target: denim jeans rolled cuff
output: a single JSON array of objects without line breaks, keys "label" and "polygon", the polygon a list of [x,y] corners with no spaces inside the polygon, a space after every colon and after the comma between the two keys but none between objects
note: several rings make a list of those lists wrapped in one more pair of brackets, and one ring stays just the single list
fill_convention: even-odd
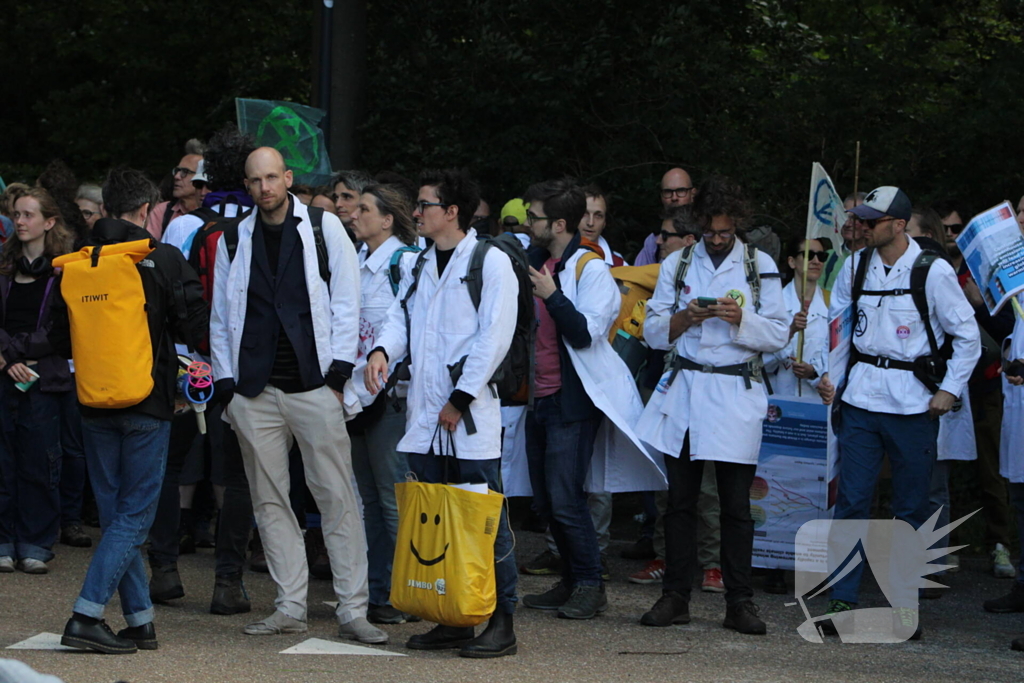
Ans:
[{"label": "denim jeans rolled cuff", "polygon": [[[425,483],[440,483],[444,479],[447,465],[448,480],[463,483],[486,483],[491,490],[499,493],[503,491],[500,468],[500,459],[480,460],[467,460],[449,457],[409,453],[407,457],[410,471],[414,473],[419,481]],[[517,593],[518,574],[506,503],[502,510],[494,547],[495,571],[495,582],[497,598],[496,610],[509,614],[514,614],[518,600]]]},{"label": "denim jeans rolled cuff", "polygon": [[11,542],[0,543],[0,557],[6,557],[17,558],[15,544]]},{"label": "denim jeans rolled cuff", "polygon": [[[76,601],[73,608],[73,612],[97,619],[102,619],[104,614],[105,606],[79,597]],[[123,617],[128,627],[138,627],[153,622],[155,613],[154,607],[150,607],[134,614],[124,614]]]}]

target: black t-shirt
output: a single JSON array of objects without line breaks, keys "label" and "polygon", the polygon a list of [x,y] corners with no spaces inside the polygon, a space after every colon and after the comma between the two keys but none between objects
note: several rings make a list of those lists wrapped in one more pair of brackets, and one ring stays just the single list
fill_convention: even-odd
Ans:
[{"label": "black t-shirt", "polygon": [[[277,344],[274,361],[269,380],[270,384],[286,393],[298,393],[306,390],[302,383],[298,359],[296,352],[288,337],[283,325],[279,325],[277,336]],[[269,266],[276,282],[283,235],[284,230],[289,221],[276,225],[268,224],[261,219],[261,228]],[[297,229],[293,225],[290,229]],[[290,210],[288,216],[292,216]]]},{"label": "black t-shirt", "polygon": [[455,248],[447,250],[440,250],[435,247],[437,258],[437,263],[438,277],[440,278],[451,258],[454,252]]},{"label": "black t-shirt", "polygon": [[11,287],[6,306],[6,316],[3,329],[10,335],[32,332],[36,329],[48,279],[49,278],[41,277],[30,283],[23,283],[13,282]]}]

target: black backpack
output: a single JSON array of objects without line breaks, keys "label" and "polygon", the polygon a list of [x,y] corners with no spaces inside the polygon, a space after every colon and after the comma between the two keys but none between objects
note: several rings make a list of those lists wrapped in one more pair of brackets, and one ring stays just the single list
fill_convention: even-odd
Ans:
[{"label": "black backpack", "polygon": [[[519,285],[516,326],[511,345],[490,382],[504,405],[515,405],[528,404],[532,395],[531,386],[536,318],[534,308],[532,282],[529,276],[529,261],[521,242],[511,233],[503,233],[495,237],[481,236],[473,248],[466,276],[460,279],[466,283],[474,306],[478,311],[481,301],[483,282],[483,267],[487,251],[492,248],[497,248],[509,257]],[[413,280],[401,302],[406,321],[407,335],[411,334],[409,327],[410,318],[408,303],[418,286],[418,281],[425,263],[427,250],[418,256],[412,272]],[[454,384],[461,374],[464,358],[451,369]]]},{"label": "black backpack", "polygon": [[[947,362],[952,356],[952,336],[946,335],[942,348],[938,347],[937,338],[931,325],[926,292],[926,281],[932,264],[938,260],[947,259],[945,255],[930,249],[924,249],[916,258],[912,267],[909,289],[880,290],[872,291],[863,289],[867,268],[874,251],[874,247],[868,247],[863,250],[855,272],[851,290],[851,318],[856,326],[859,315],[859,299],[862,295],[885,296],[895,296],[910,295],[923,322],[929,342],[930,353],[911,361],[889,361],[889,367],[911,370],[914,374],[933,394],[937,392],[947,370]],[[868,357],[858,351],[854,343],[850,357],[850,368],[857,362]]]}]

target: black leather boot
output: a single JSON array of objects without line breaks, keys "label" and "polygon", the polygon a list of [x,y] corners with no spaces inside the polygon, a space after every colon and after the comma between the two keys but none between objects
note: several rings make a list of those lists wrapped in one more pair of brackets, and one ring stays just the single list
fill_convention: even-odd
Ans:
[{"label": "black leather boot", "polygon": [[176,564],[163,566],[151,565],[152,575],[149,586],[151,600],[155,603],[165,603],[171,600],[182,598],[185,594]]},{"label": "black leather boot", "polygon": [[412,636],[406,643],[406,648],[417,650],[436,650],[460,648],[474,638],[475,631],[473,627],[460,628],[441,625],[437,625],[431,630],[425,633]]},{"label": "black leather boot", "polygon": [[210,614],[227,615],[251,612],[251,603],[243,583],[241,573],[233,575],[216,577],[214,592],[210,607]]},{"label": "black leather boot", "polygon": [[517,654],[517,642],[513,626],[513,614],[499,611],[493,614],[485,630],[477,637],[465,644],[460,651],[460,656],[470,658],[493,658]]},{"label": "black leather boot", "polygon": [[135,642],[129,639],[116,636],[103,620],[88,617],[78,614],[74,614],[65,627],[60,644],[73,648],[94,650],[106,654],[134,654],[138,650]]}]

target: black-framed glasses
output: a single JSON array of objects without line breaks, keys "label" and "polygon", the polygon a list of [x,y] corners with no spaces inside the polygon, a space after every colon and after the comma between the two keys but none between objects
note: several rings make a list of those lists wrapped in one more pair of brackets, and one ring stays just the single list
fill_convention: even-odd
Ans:
[{"label": "black-framed glasses", "polygon": [[415,205],[422,214],[427,207],[435,206],[440,207],[446,208],[451,205],[439,202],[429,202],[425,200],[419,200]]},{"label": "black-framed glasses", "polygon": [[691,187],[669,188],[661,188],[661,196],[665,198],[670,198],[676,195],[684,197],[695,189],[692,186]]},{"label": "black-framed glasses", "polygon": [[[827,261],[829,254],[827,251],[816,251],[812,250],[807,252],[807,257],[808,261],[814,260],[816,259],[824,264]],[[805,253],[801,251],[794,256],[800,256]]]},{"label": "black-framed glasses", "polygon": [[891,217],[881,217],[883,218],[868,219],[863,221],[865,225],[869,228],[873,229],[879,225],[882,224],[893,221],[898,219]]},{"label": "black-framed glasses", "polygon": [[196,170],[191,169],[184,167],[179,166],[172,169],[172,176],[175,177],[187,178],[192,175],[196,174]]},{"label": "black-framed glasses", "polygon": [[705,239],[713,239],[717,238],[728,239],[735,237],[735,230],[722,232],[708,231],[703,232],[702,234]]},{"label": "black-framed glasses", "polygon": [[662,230],[657,231],[657,235],[661,237],[663,241],[675,237],[681,238],[685,236],[684,234],[677,232]]},{"label": "black-framed glasses", "polygon": [[531,226],[538,221],[547,221],[552,220],[546,216],[537,216],[534,214],[527,212],[527,224]]},{"label": "black-framed glasses", "polygon": [[85,220],[90,220],[94,216],[98,216],[101,214],[97,211],[93,211],[85,209],[80,209],[80,213]]},{"label": "black-framed glasses", "polygon": [[948,231],[953,234],[959,234],[963,231],[964,227],[965,227],[963,223],[955,223],[953,224],[949,224],[945,226]]}]

